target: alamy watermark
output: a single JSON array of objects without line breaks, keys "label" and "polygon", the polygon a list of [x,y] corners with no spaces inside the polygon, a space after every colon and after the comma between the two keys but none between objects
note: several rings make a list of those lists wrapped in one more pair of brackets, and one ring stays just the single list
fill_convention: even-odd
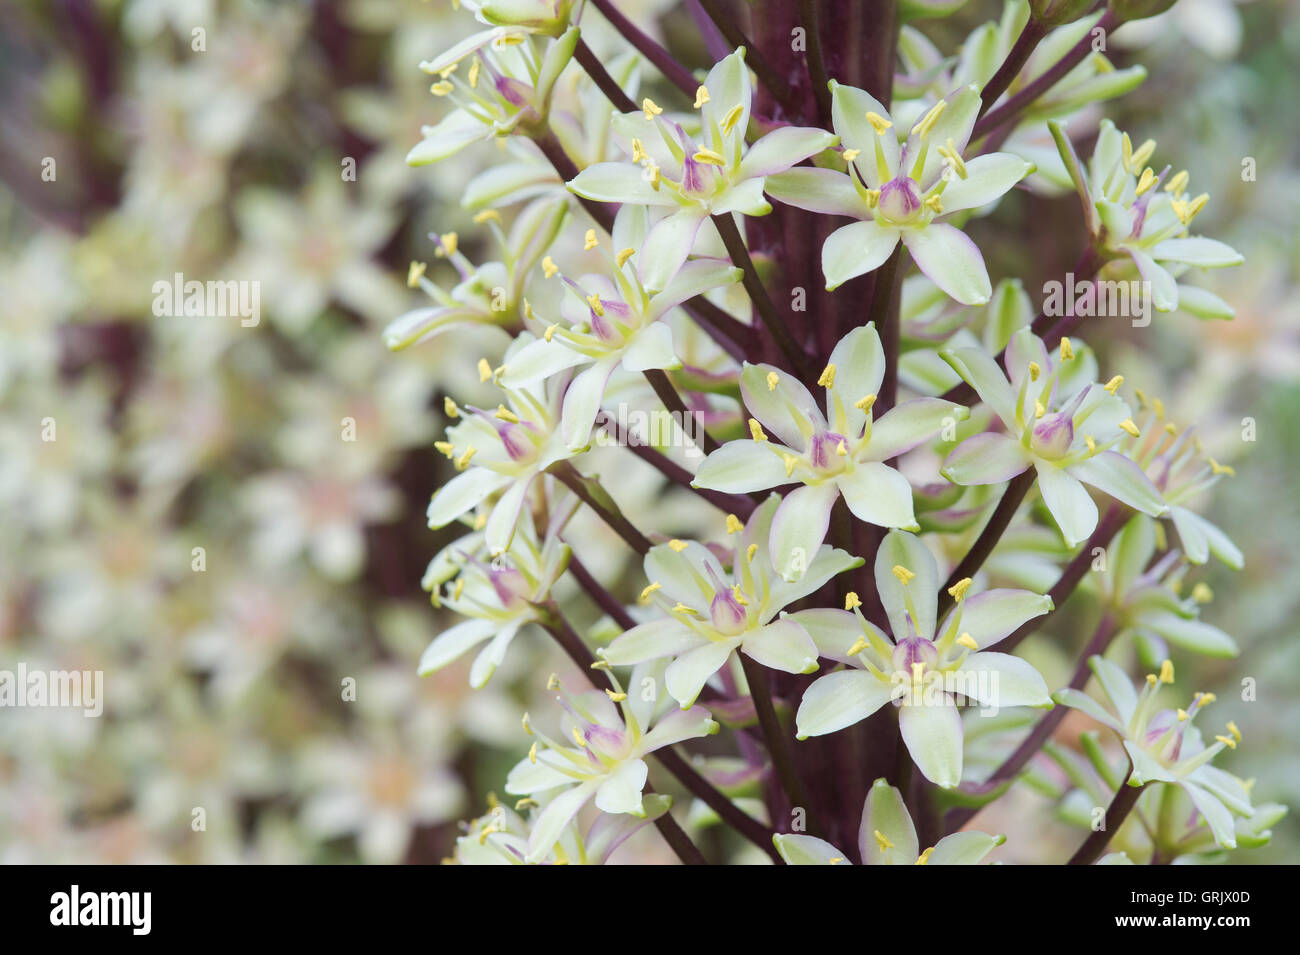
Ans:
[{"label": "alamy watermark", "polygon": [[25,662],[19,662],[16,671],[0,670],[0,708],[81,708],[87,717],[99,717],[103,711],[103,671],[57,670],[29,669]]},{"label": "alamy watermark", "polygon": [[256,280],[211,280],[204,282],[184,279],[183,273],[177,272],[171,281],[158,279],[152,286],[154,297],[151,311],[157,317],[238,317],[243,327],[256,327],[260,322],[260,282]]},{"label": "alamy watermark", "polygon": [[596,424],[603,427],[596,432],[596,442],[599,446],[662,447],[683,447],[687,457],[695,458],[703,456],[705,429],[698,412],[677,412],[660,409],[648,411],[628,408],[627,404],[619,403],[616,413],[603,410],[597,415]]},{"label": "alamy watermark", "polygon": [[1076,281],[1074,272],[1067,272],[1064,282],[1054,280],[1046,282],[1043,287],[1044,297],[1043,314],[1050,317],[1076,316],[1081,318],[1100,317],[1121,317],[1131,319],[1132,327],[1141,328],[1150,325],[1152,303],[1150,282],[1136,280],[1121,281],[1103,280]]}]

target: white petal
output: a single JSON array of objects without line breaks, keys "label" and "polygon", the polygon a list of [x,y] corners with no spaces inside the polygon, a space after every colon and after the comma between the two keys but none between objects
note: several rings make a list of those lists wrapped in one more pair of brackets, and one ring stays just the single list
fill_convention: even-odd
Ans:
[{"label": "white petal", "polygon": [[662,190],[655,191],[644,170],[633,164],[622,162],[600,162],[587,167],[568,183],[568,188],[577,195],[594,201],[666,206],[675,205],[670,196]]},{"label": "white petal", "polygon": [[1073,464],[1068,469],[1073,476],[1137,510],[1153,516],[1160,516],[1168,509],[1160,492],[1136,463],[1129,458],[1113,450],[1108,450]]},{"label": "white petal", "polygon": [[675,354],[671,329],[666,323],[656,322],[638,332],[623,352],[622,364],[625,369],[632,372],[639,372],[652,369],[671,369],[680,367],[680,363]]},{"label": "white petal", "polygon": [[958,688],[965,695],[986,707],[1034,706],[1038,707],[1049,706],[1051,701],[1047,685],[1039,672],[1026,661],[1012,655],[999,653],[978,652],[968,655],[959,668],[960,672],[967,675]]},{"label": "white petal", "polygon": [[958,302],[969,305],[982,305],[988,302],[992,293],[992,287],[981,253],[973,241],[957,228],[942,222],[933,222],[922,228],[904,231],[902,238],[918,267],[939,287]]},{"label": "white petal", "polygon": [[796,735],[800,739],[828,734],[859,722],[871,715],[890,700],[892,687],[865,670],[846,669],[830,673],[817,679],[805,692],[796,715]]},{"label": "white petal", "polygon": [[1096,528],[1098,517],[1097,508],[1090,495],[1080,482],[1064,470],[1049,463],[1038,463],[1036,467],[1038,476],[1038,485],[1045,504],[1060,528],[1067,544],[1073,548],[1088,538]]},{"label": "white petal", "polygon": [[787,205],[817,213],[844,216],[860,219],[868,217],[870,212],[848,176],[835,170],[809,167],[799,167],[767,177],[764,187],[768,195]]},{"label": "white petal", "polygon": [[950,699],[945,698],[943,703],[904,704],[900,712],[900,728],[903,739],[915,764],[927,778],[941,788],[952,788],[960,783],[962,767],[963,726],[957,708]]},{"label": "white petal", "polygon": [[859,520],[882,527],[918,530],[914,511],[911,485],[901,473],[880,462],[869,461],[857,464],[852,471],[839,476],[836,482],[849,508]]},{"label": "white petal", "polygon": [[428,507],[427,515],[430,528],[441,528],[478,505],[492,493],[510,483],[514,479],[480,468],[471,468],[455,476],[435,493]]},{"label": "white petal", "polygon": [[460,622],[438,635],[421,656],[417,669],[419,676],[425,676],[449,664],[467,651],[490,637],[498,625],[491,620],[468,619]]},{"label": "white petal", "polygon": [[[882,779],[877,779],[871,788],[865,801],[859,832],[859,847],[865,864],[914,865],[919,855],[919,843],[915,828],[900,792]],[[893,846],[882,846],[875,835],[877,831]]]},{"label": "white petal", "polygon": [[940,198],[944,214],[984,206],[1000,197],[1034,170],[1033,165],[1010,153],[993,153],[976,157],[966,162],[967,179],[956,178],[948,184]]},{"label": "white petal", "polygon": [[693,486],[731,493],[746,493],[778,486],[786,482],[785,464],[769,443],[742,439],[726,443],[706,457],[701,463],[692,482]]},{"label": "white petal", "polygon": [[828,482],[823,485],[798,487],[783,499],[773,519],[769,539],[769,556],[778,573],[787,581],[797,581],[803,577],[824,540],[828,529],[831,510],[839,491],[835,483]]},{"label": "white petal", "polygon": [[666,688],[684,710],[693,705],[706,682],[724,665],[728,657],[740,640],[731,641],[711,642],[691,650],[677,658],[668,668],[665,673]]},{"label": "white petal", "polygon": [[742,650],[752,658],[767,667],[791,673],[810,673],[817,669],[818,649],[805,629],[794,618],[786,617],[753,631],[746,633],[742,645]]},{"label": "white petal", "polygon": [[871,271],[883,264],[896,247],[899,237],[898,229],[882,227],[874,221],[860,221],[841,227],[828,237],[822,249],[822,266],[827,290],[834,290],[848,280]]},{"label": "white petal", "polygon": [[1030,458],[1019,442],[1004,434],[985,432],[964,440],[947,458],[941,469],[942,475],[955,484],[970,486],[1002,483],[1025,471],[1030,466]]},{"label": "white petal", "polygon": [[623,763],[609,776],[600,785],[596,792],[595,803],[602,812],[639,814],[642,809],[642,792],[648,776],[648,767],[642,759],[632,759]]}]

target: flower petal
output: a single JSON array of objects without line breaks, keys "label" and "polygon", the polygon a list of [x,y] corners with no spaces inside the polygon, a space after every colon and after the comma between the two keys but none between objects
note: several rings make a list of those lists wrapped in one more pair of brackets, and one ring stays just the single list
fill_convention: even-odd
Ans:
[{"label": "flower petal", "polygon": [[1004,836],[991,836],[982,832],[970,831],[963,831],[946,836],[937,843],[927,861],[927,865],[975,865],[981,862],[986,855],[1006,841]]},{"label": "flower petal", "polygon": [[405,162],[411,166],[421,166],[440,161],[453,155],[472,143],[489,138],[493,132],[492,127],[458,108],[434,126],[426,126],[422,128],[423,139],[408,152]]},{"label": "flower petal", "polygon": [[962,767],[963,728],[958,709],[946,695],[942,703],[905,704],[900,711],[900,728],[902,737],[915,764],[927,778],[941,788],[952,788],[960,783]]},{"label": "flower petal", "polygon": [[793,834],[774,834],[773,839],[774,845],[787,865],[816,865],[849,864],[843,853],[828,842],[812,836]]},{"label": "flower petal", "polygon": [[[768,429],[786,446],[797,451],[806,449],[815,424],[825,424],[816,401],[806,387],[792,375],[768,364],[752,364],[746,363],[740,377],[740,387],[745,406],[764,428]],[[775,388],[768,383],[775,380]]]},{"label": "flower petal", "polygon": [[427,509],[428,527],[436,529],[444,526],[478,505],[491,494],[512,482],[513,478],[480,468],[471,468],[455,476],[435,492]]},{"label": "flower petal", "polygon": [[672,213],[657,222],[651,229],[637,257],[639,279],[648,290],[657,291],[666,288],[693,250],[697,235],[706,215],[702,208],[692,206]]},{"label": "flower petal", "polygon": [[835,481],[850,510],[859,520],[882,527],[919,530],[913,510],[912,488],[906,477],[896,470],[880,462],[868,461],[856,465],[852,470],[839,476]]},{"label": "flower petal", "polygon": [[[1050,596],[1037,594],[1027,590],[996,588],[966,598],[960,606],[961,614],[960,628],[971,635],[981,650],[998,643],[1030,620],[1050,612],[1054,606]],[[945,633],[958,608],[954,607],[946,617],[941,631]]]},{"label": "flower petal", "polygon": [[1245,260],[1241,254],[1226,244],[1206,237],[1167,238],[1151,249],[1151,256],[1158,261],[1172,261],[1202,268],[1216,268],[1240,265]]},{"label": "flower petal", "polygon": [[582,370],[570,382],[564,396],[562,411],[562,424],[565,443],[571,449],[582,448],[590,442],[592,428],[600,408],[609,379],[620,360],[617,356],[602,359]]},{"label": "flower petal", "polygon": [[1003,195],[1034,170],[1034,165],[1010,153],[994,153],[978,156],[966,162],[967,177],[951,180],[941,195],[940,200],[945,214],[967,209],[974,209],[989,204]]},{"label": "flower petal", "polygon": [[960,686],[961,692],[985,707],[1033,706],[1038,707],[1050,706],[1052,701],[1043,677],[1031,664],[1021,658],[1002,653],[976,652],[967,656],[958,669],[969,676]]},{"label": "flower petal", "polygon": [[568,183],[569,190],[583,198],[599,202],[622,203],[632,203],[640,205],[667,206],[675,205],[670,195],[662,190],[655,190],[644,170],[637,166],[626,162],[600,162],[587,167]]},{"label": "flower petal", "polygon": [[754,143],[745,154],[737,171],[737,178],[744,179],[767,176],[787,170],[808,158],[834,145],[837,137],[819,128],[786,126],[777,128]]},{"label": "flower petal", "polygon": [[622,358],[622,365],[627,371],[640,372],[652,369],[675,369],[681,365],[675,354],[671,329],[664,322],[656,322],[638,332],[624,350]]},{"label": "flower petal", "polygon": [[[854,162],[868,188],[878,188],[898,169],[900,146],[896,131],[890,130],[879,136],[865,117],[869,111],[889,121],[889,112],[879,101],[863,90],[831,81],[833,127],[844,147],[860,154]],[[876,156],[877,143],[881,147],[887,168],[883,181],[877,167]]]},{"label": "flower petal", "polygon": [[882,227],[874,221],[859,221],[842,227],[831,234],[824,243],[822,250],[822,266],[827,290],[834,290],[848,280],[876,269],[886,261],[897,245],[900,232],[894,228]]},{"label": "flower petal", "polygon": [[1144,281],[1149,284],[1151,301],[1157,311],[1162,313],[1171,311],[1178,306],[1178,285],[1172,274],[1158,264],[1149,254],[1139,249],[1129,247],[1125,249],[1132,258]]},{"label": "flower petal", "polygon": [[[882,779],[877,779],[869,791],[864,807],[859,832],[859,846],[864,864],[914,865],[919,855],[919,843],[913,822],[899,791]],[[893,846],[885,845],[875,835],[878,831]]]},{"label": "flower petal", "polygon": [[796,715],[796,737],[802,739],[829,734],[859,722],[873,714],[891,700],[892,687],[867,671],[855,669],[844,669],[827,674],[814,681],[805,692]]},{"label": "flower petal", "polygon": [[993,358],[980,348],[960,348],[941,351],[940,355],[966,383],[970,385],[1008,428],[1019,428],[1015,412],[1016,396],[1006,376]]},{"label": "flower petal", "polygon": [[835,170],[810,167],[798,167],[766,177],[764,188],[766,193],[784,204],[820,214],[837,215],[861,219],[870,215],[869,210],[848,176]]},{"label": "flower petal", "polygon": [[567,826],[591,797],[595,789],[595,783],[585,783],[557,795],[547,804],[534,822],[529,837],[526,861],[532,864],[539,862],[549,854]]},{"label": "flower petal", "polygon": [[767,667],[790,673],[811,673],[817,669],[818,650],[808,633],[797,621],[790,617],[785,617],[745,634],[741,649],[752,658]]},{"label": "flower petal", "polygon": [[828,482],[820,485],[798,487],[783,499],[773,518],[769,540],[769,556],[774,567],[784,580],[792,582],[802,578],[825,539],[828,528],[831,511],[839,490],[835,483]]},{"label": "flower petal", "polygon": [[741,641],[733,640],[706,643],[679,656],[665,671],[665,685],[669,692],[679,703],[682,710],[692,706],[706,683],[725,663],[730,654]]},{"label": "flower petal", "polygon": [[768,443],[742,439],[726,443],[708,455],[701,463],[692,481],[692,486],[730,493],[744,493],[776,487],[786,482],[785,465]]},{"label": "flower petal", "polygon": [[888,411],[874,422],[868,452],[872,460],[884,461],[904,453],[929,440],[950,425],[955,429],[956,422],[969,418],[969,410],[963,406],[937,398],[922,397],[904,401]]},{"label": "flower petal", "polygon": [[651,660],[683,653],[699,643],[700,639],[688,626],[675,618],[667,617],[640,624],[626,631],[597,653],[601,658],[616,666],[632,665]]},{"label": "flower petal", "polygon": [[1058,524],[1068,546],[1073,548],[1090,536],[1096,528],[1098,517],[1097,507],[1088,492],[1078,480],[1066,471],[1049,463],[1038,462],[1036,466],[1039,489],[1045,504]]},{"label": "flower petal", "polygon": [[904,568],[914,575],[907,585],[919,619],[914,622],[917,635],[925,639],[934,639],[939,581],[937,564],[932,554],[918,536],[895,529],[885,536],[878,551],[874,570],[878,593],[889,618],[891,630],[897,642],[908,634],[906,602],[904,598],[904,586],[892,570],[896,566]]},{"label": "flower petal", "polygon": [[639,814],[642,810],[642,792],[648,776],[648,767],[642,759],[631,759],[624,762],[599,785],[595,797],[596,806],[603,812]]},{"label": "flower petal", "polygon": [[1107,450],[1071,465],[1067,469],[1071,475],[1135,509],[1152,516],[1160,516],[1168,510],[1160,492],[1136,463],[1131,459],[1113,450]]},{"label": "flower petal", "polygon": [[943,222],[932,222],[928,226],[903,231],[902,238],[917,265],[926,276],[956,301],[969,305],[985,305],[991,297],[992,287],[983,258],[977,246],[960,229]]},{"label": "flower petal", "polygon": [[493,621],[480,619],[466,619],[454,625],[437,636],[425,650],[418,663],[417,672],[419,676],[425,676],[444,667],[458,658],[470,649],[489,638],[497,628],[498,624]]},{"label": "flower petal", "polygon": [[965,486],[995,484],[1007,481],[1026,470],[1030,465],[1031,459],[1020,443],[1004,434],[986,432],[974,436],[962,442],[945,460],[940,473],[953,483]]}]

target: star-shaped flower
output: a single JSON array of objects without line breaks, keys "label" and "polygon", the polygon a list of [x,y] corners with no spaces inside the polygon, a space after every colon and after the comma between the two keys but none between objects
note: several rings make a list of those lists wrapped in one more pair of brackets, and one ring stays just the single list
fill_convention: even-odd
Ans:
[{"label": "star-shaped flower", "polygon": [[876,585],[893,633],[892,639],[863,617],[855,594],[847,601],[854,612],[826,609],[801,611],[784,618],[801,624],[814,639],[821,655],[848,665],[816,680],[805,693],[796,716],[798,739],[827,734],[861,721],[891,701],[901,704],[899,719],[901,734],[916,765],[929,780],[947,789],[961,782],[963,729],[956,698],[961,695],[987,707],[1052,706],[1045,682],[1031,665],[1012,655],[984,651],[1028,621],[1053,609],[1051,598],[1026,591],[995,589],[967,598],[968,578],[951,588],[957,602],[940,627],[936,627],[939,575],[934,557],[918,537],[901,531],[890,532],[879,549],[875,569]]},{"label": "star-shaped flower", "polygon": [[767,192],[784,203],[815,212],[846,216],[861,220],[832,232],[822,249],[822,265],[828,291],[883,264],[902,240],[919,268],[951,297],[965,304],[985,304],[991,296],[991,283],[980,251],[964,233],[942,219],[954,213],[983,206],[1000,197],[1033,170],[1033,165],[1010,153],[990,153],[965,161],[962,157],[980,108],[979,88],[972,83],[938,102],[915,124],[903,144],[886,108],[866,91],[832,82],[832,118],[849,166],[848,176],[828,169],[800,168],[768,178]]},{"label": "star-shaped flower", "polygon": [[967,408],[934,397],[905,401],[873,421],[871,410],[884,375],[885,357],[874,323],[849,332],[836,346],[819,382],[825,387],[825,414],[801,382],[771,365],[746,363],[740,377],[741,397],[754,418],[750,421],[751,439],[730,441],[707,457],[693,479],[694,486],[740,494],[797,482],[802,485],[785,496],[773,520],[768,546],[771,562],[786,580],[797,580],[827,535],[832,507],[841,495],[857,519],[882,527],[916,529],[911,485],[901,473],[884,463],[926,441],[969,414]]}]

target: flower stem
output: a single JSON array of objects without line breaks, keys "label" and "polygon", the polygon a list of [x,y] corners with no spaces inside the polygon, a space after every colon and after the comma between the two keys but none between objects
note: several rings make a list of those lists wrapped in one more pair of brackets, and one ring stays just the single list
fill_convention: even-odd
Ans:
[{"label": "flower stem", "polygon": [[796,771],[788,737],[783,728],[774,708],[766,671],[762,666],[742,652],[738,652],[763,737],[776,774],[791,808],[804,807],[809,830],[815,834],[823,832],[814,820],[810,798],[801,778]]},{"label": "flower stem", "polygon": [[694,76],[666,50],[650,37],[639,29],[615,7],[611,0],[592,0],[595,6],[625,39],[660,70],[662,74],[688,97],[694,97],[697,86]]},{"label": "flower stem", "polygon": [[807,63],[809,75],[818,110],[818,116],[823,126],[831,127],[831,99],[828,85],[829,81],[820,31],[820,18],[818,8],[818,0],[799,0],[800,21],[805,31],[807,43]]},{"label": "flower stem", "polygon": [[1107,810],[1102,828],[1093,832],[1068,861],[1068,865],[1090,865],[1095,862],[1136,804],[1146,787],[1129,785],[1132,769],[1120,787]]},{"label": "flower stem", "polygon": [[580,37],[575,48],[574,57],[605,96],[618,111],[624,113],[635,112],[638,108],[636,104],[622,89],[604,67],[596,55]]},{"label": "flower stem", "polygon": [[644,556],[651,547],[650,541],[626,518],[596,480],[583,475],[567,461],[561,461],[551,466],[548,471],[565,485],[589,507],[637,553]]},{"label": "flower stem", "polygon": [[904,270],[902,260],[903,248],[900,242],[877,274],[868,315],[868,321],[874,322],[880,338],[885,360],[885,370],[874,413],[877,418],[894,406],[897,395],[898,369],[900,343],[899,312],[901,281]]},{"label": "flower stem", "polygon": [[1030,467],[1011,480],[996,508],[973,545],[942,586],[938,597],[937,618],[942,619],[955,600],[948,590],[962,579],[975,576],[995,548],[1035,480],[1037,471]]},{"label": "flower stem", "polygon": [[742,269],[744,286],[761,320],[782,352],[791,363],[796,374],[807,383],[815,381],[817,373],[812,367],[808,356],[794,339],[757,273],[752,260],[731,214],[714,215],[712,219],[734,264]]},{"label": "flower stem", "polygon": [[980,116],[988,112],[999,97],[1004,93],[1021,70],[1048,31],[1040,22],[1031,16],[1004,61],[982,90]]},{"label": "flower stem", "polygon": [[784,105],[790,105],[790,88],[786,80],[777,73],[763,55],[754,42],[750,40],[739,26],[734,15],[722,9],[717,0],[699,0],[700,4],[733,48],[745,47],[745,64],[753,70],[759,80],[776,100]]},{"label": "flower stem", "polygon": [[[659,369],[650,369],[643,372],[644,376],[668,411],[677,416],[684,426],[693,414],[682,399],[665,372]],[[717,440],[701,427],[700,432],[703,449],[706,454],[711,453],[719,447]]]}]

